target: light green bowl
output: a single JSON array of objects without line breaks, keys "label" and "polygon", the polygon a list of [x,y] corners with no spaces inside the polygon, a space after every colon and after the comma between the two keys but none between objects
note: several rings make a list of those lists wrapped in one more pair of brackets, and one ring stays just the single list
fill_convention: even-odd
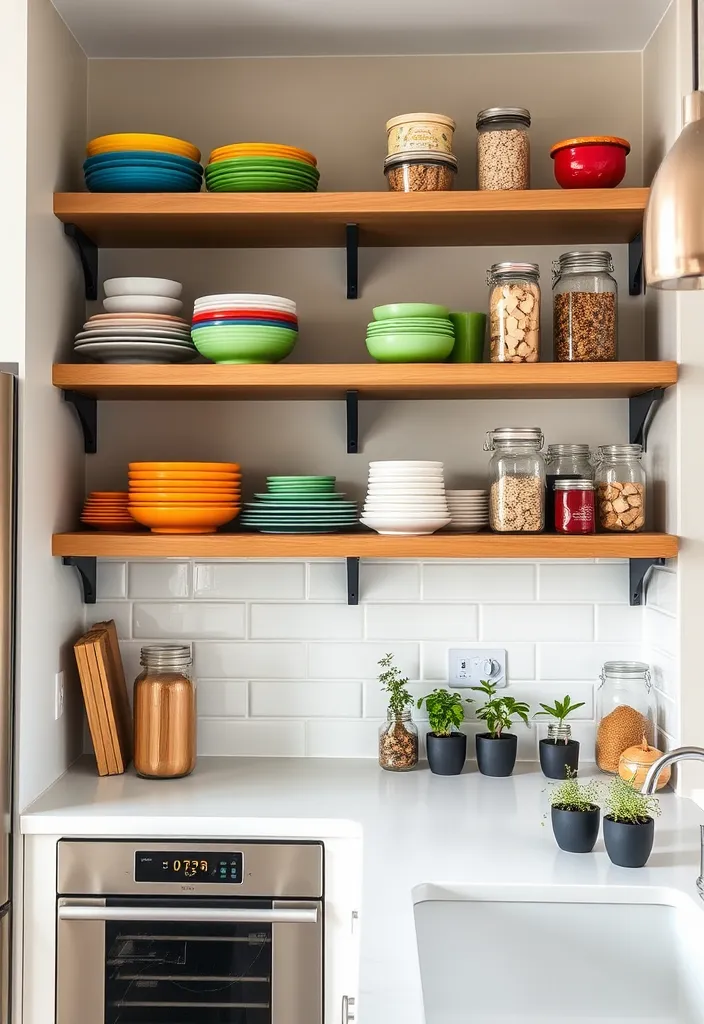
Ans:
[{"label": "light green bowl", "polygon": [[401,327],[399,322],[394,322],[393,326],[385,327],[385,322],[381,322],[374,327],[367,327],[367,335],[390,334],[415,334],[419,333],[424,334],[455,335],[451,325],[449,328],[432,326],[432,325]]},{"label": "light green bowl", "polygon": [[396,318],[423,317],[433,317],[445,319],[449,318],[449,308],[440,305],[424,303],[394,303],[375,307],[373,311],[374,319],[378,321]]},{"label": "light green bowl", "polygon": [[243,330],[238,337],[219,340],[214,338],[198,337],[202,332],[198,331],[193,336],[195,346],[200,354],[216,363],[231,364],[265,364],[278,362],[287,357],[294,348],[296,340],[296,332],[287,332],[291,336],[266,339],[249,336]]},{"label": "light green bowl", "polygon": [[442,362],[448,358],[454,346],[454,337],[435,334],[416,335],[402,334],[386,334],[366,338],[367,350],[379,362],[402,363],[429,362]]},{"label": "light green bowl", "polygon": [[252,325],[245,325],[241,326],[220,326],[192,327],[191,334],[195,344],[197,338],[203,340],[248,340],[252,339],[263,340],[295,340],[298,333],[295,329],[280,327],[275,327]]}]

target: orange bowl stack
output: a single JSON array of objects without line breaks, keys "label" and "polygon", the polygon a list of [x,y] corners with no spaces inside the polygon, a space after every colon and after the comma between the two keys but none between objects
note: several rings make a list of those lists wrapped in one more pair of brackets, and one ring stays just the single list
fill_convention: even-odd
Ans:
[{"label": "orange bowl stack", "polygon": [[136,521],[148,527],[155,533],[180,534],[198,534],[211,533],[237,516],[241,507],[241,474],[239,465],[230,463],[170,462],[129,463],[129,512]]},{"label": "orange bowl stack", "polygon": [[127,492],[92,492],[85,502],[80,521],[85,525],[108,531],[123,531],[136,528],[137,524],[128,511],[128,501],[129,497]]}]

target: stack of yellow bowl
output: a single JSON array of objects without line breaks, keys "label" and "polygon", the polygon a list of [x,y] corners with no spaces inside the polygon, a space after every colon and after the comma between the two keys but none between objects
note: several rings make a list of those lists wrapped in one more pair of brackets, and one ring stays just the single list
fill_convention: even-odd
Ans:
[{"label": "stack of yellow bowl", "polygon": [[92,492],[85,501],[80,521],[85,525],[101,530],[119,532],[136,528],[137,524],[128,512],[128,492]]},{"label": "stack of yellow bowl", "polygon": [[202,534],[215,532],[217,528],[233,520],[239,513],[241,506],[241,478],[240,465],[231,463],[177,462],[140,462],[129,464],[129,512],[136,521],[150,528],[154,533],[173,534]]}]

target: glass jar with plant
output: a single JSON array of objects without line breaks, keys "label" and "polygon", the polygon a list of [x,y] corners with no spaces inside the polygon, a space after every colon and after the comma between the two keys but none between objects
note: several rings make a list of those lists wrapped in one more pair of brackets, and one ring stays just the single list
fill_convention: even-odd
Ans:
[{"label": "glass jar with plant", "polygon": [[578,741],[571,738],[571,726],[566,721],[567,717],[583,706],[584,702],[572,703],[570,695],[566,695],[563,700],[556,699],[553,706],[540,702],[541,710],[536,712],[534,717],[547,716],[554,720],[548,724],[548,737],[539,741],[539,755],[542,772],[548,778],[562,780],[568,777],[567,770],[577,773],[580,746]]},{"label": "glass jar with plant", "polygon": [[581,784],[577,777],[577,772],[567,766],[565,780],[550,790],[551,819],[554,836],[559,847],[566,852],[577,853],[588,853],[592,851],[598,836],[600,820],[600,809],[599,805],[600,793],[599,785],[594,779]]},{"label": "glass jar with plant", "polygon": [[651,853],[654,839],[654,818],[660,815],[660,805],[656,797],[646,795],[633,788],[629,781],[616,776],[609,786],[606,802],[608,812],[604,818],[604,839],[607,852],[612,862],[618,866],[637,868],[645,865]]},{"label": "glass jar with plant", "polygon": [[430,729],[426,737],[428,763],[432,772],[441,775],[456,775],[461,773],[466,759],[467,737],[459,729],[464,719],[464,710],[463,703],[472,703],[470,698],[462,698],[459,693],[437,687],[432,693],[420,698],[416,703],[419,710],[425,702],[428,714]]},{"label": "glass jar with plant", "polygon": [[382,669],[379,678],[382,690],[388,694],[387,722],[381,726],[379,736],[379,764],[385,770],[401,772],[410,770],[415,767],[418,761],[418,730],[411,717],[411,708],[415,702],[407,687],[409,681],[393,663],[393,655],[387,653],[378,663]]},{"label": "glass jar with plant", "polygon": [[503,777],[510,776],[514,768],[517,754],[517,736],[507,731],[516,719],[521,719],[527,726],[530,708],[527,703],[508,696],[497,696],[497,685],[482,679],[481,685],[472,689],[483,694],[488,698],[485,703],[476,709],[476,717],[487,724],[488,732],[478,734],[475,738],[477,760],[479,771],[486,776]]}]

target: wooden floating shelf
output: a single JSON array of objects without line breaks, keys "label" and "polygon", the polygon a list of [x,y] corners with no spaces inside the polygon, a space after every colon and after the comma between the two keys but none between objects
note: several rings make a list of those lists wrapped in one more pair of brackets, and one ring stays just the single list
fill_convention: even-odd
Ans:
[{"label": "wooden floating shelf", "polygon": [[362,531],[356,533],[324,535],[274,535],[237,533],[204,535],[160,535],[148,533],[129,533],[121,534],[90,532],[55,534],[52,540],[52,552],[54,556],[130,558],[134,557],[255,558],[321,558],[336,557],[433,559],[514,558],[537,559],[568,558],[610,558],[647,559],[676,557],[678,549],[678,538],[664,533],[614,534],[599,534],[587,537],[574,537],[553,535],[437,534],[426,537],[390,537]]},{"label": "wooden floating shelf", "polygon": [[629,398],[655,388],[667,388],[677,383],[678,367],[675,362],[616,362],[608,363],[468,364],[292,364],[231,366],[207,364],[168,366],[76,364],[55,364],[52,377],[54,386],[101,400],[245,400],[290,400],[343,399],[347,391],[356,390],[363,399],[546,399],[584,399]]},{"label": "wooden floating shelf", "polygon": [[360,246],[467,246],[521,244],[586,244],[627,243],[640,231],[649,189],[645,188],[600,189],[405,193],[380,192],[255,194],[170,193],[160,194],[55,193],[54,214],[63,222],[78,227],[100,247],[344,247],[346,225],[358,225]]}]

